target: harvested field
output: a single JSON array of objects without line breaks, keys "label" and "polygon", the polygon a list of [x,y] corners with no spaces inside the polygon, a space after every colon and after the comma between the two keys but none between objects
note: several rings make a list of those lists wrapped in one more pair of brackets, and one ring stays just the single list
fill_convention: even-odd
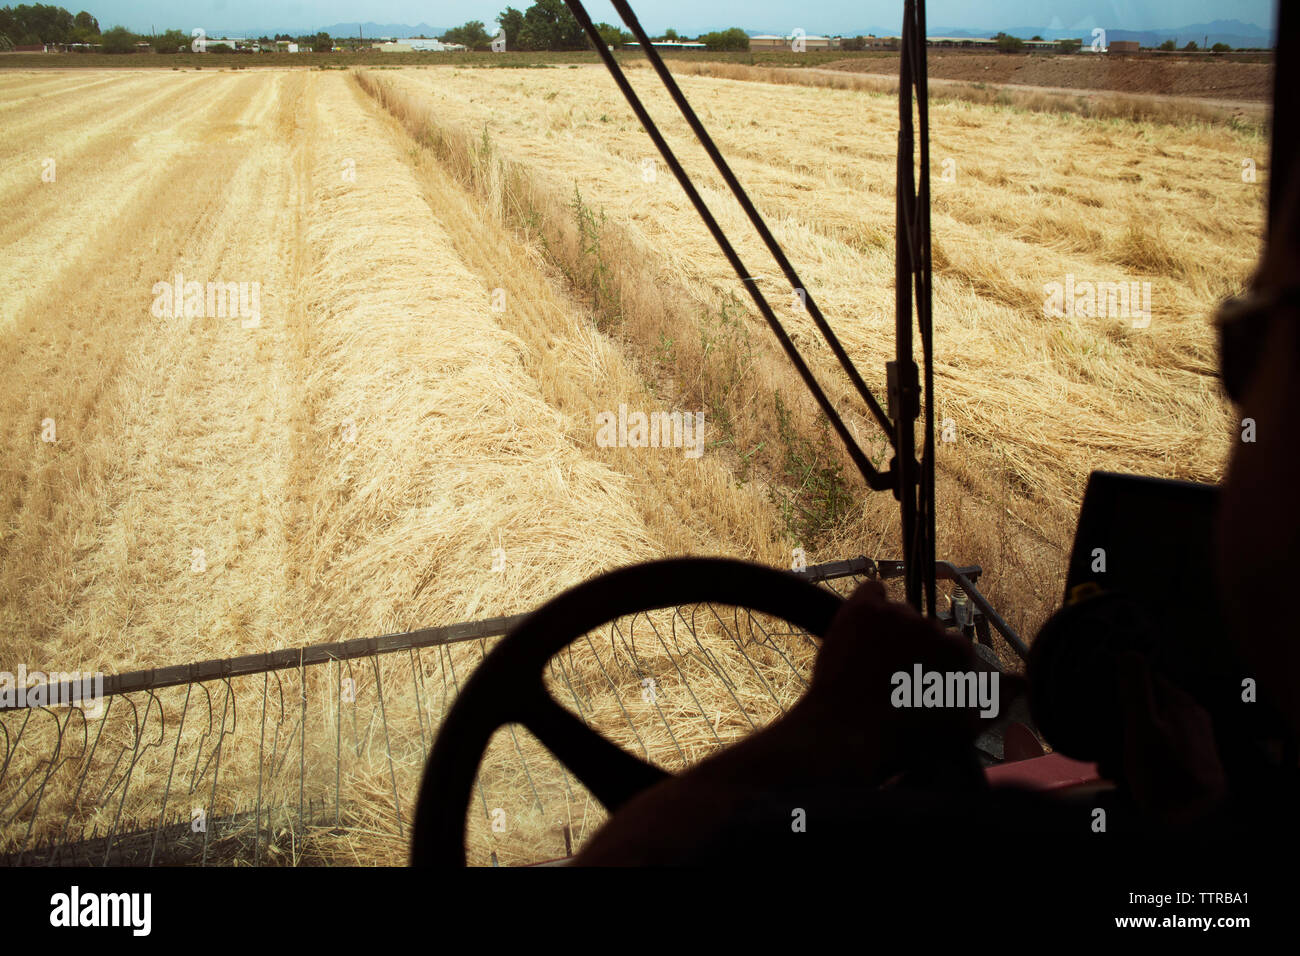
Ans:
[{"label": "harvested field", "polygon": [[[1264,55],[1259,63],[1201,55],[1151,54],[1128,56],[1112,53],[1100,57],[1086,52],[1074,55],[957,53],[931,50],[928,56],[929,76],[939,79],[1104,91],[1134,94],[1153,94],[1266,103],[1272,96],[1272,67]],[[898,55],[843,60],[824,64],[827,69],[898,76]]]},{"label": "harvested field", "polygon": [[[797,547],[813,562],[898,554],[892,498],[866,495],[700,222],[602,69],[573,69],[0,73],[0,193],[6,281],[0,287],[0,671],[130,671],[525,613],[565,587],[617,566],[674,554],[727,555],[785,567]],[[986,594],[1028,636],[1056,603],[1079,496],[1093,467],[1213,481],[1220,476],[1232,423],[1216,382],[1210,312],[1243,284],[1259,249],[1268,154],[1259,129],[1189,122],[1142,123],[951,101],[933,108],[937,408],[956,438],[939,446],[939,556],[985,567]],[[0,791],[0,855],[88,827],[154,826],[177,765],[193,767],[164,821],[188,821],[192,803],[225,820],[256,811],[251,831],[277,862],[401,863],[421,763],[441,715],[492,639],[210,684],[206,731],[184,686],[133,699],[135,718],[104,718],[99,734],[133,758],[82,794],[79,757],[41,763],[68,725],[31,728]],[[682,84],[877,395],[892,346],[894,102],[871,92],[684,75]],[[677,769],[776,717],[802,692],[813,658],[811,641],[768,634],[773,622],[713,619],[646,616],[576,646],[547,677],[558,698],[630,750]],[[483,767],[470,830],[471,863],[524,863],[562,854],[599,824],[600,807],[525,734],[499,732]],[[879,461],[885,448],[698,147],[680,154],[831,395]],[[606,446],[596,423],[620,409],[702,412],[709,423],[701,449]],[[1114,314],[1044,315],[1050,285],[1150,282],[1149,323]],[[635,80],[675,145],[687,139],[646,70]],[[329,826],[290,819],[302,801],[328,804]]]},{"label": "harvested field", "polygon": [[[951,417],[958,439],[941,447],[940,552],[990,569],[994,591],[1018,628],[1031,633],[1054,604],[1083,484],[1094,467],[1207,481],[1219,476],[1230,436],[1228,410],[1218,386],[1210,317],[1219,300],[1242,287],[1259,251],[1266,149],[1260,132],[1201,125],[1146,124],[946,102],[932,110],[937,395],[941,417]],[[699,344],[711,334],[700,320],[743,292],[677,184],[660,164],[654,184],[644,181],[642,165],[653,153],[613,85],[578,70],[526,75],[422,71],[372,75],[388,104],[442,155],[453,156],[484,139],[526,179],[530,221],[546,201],[560,232],[575,191],[606,217],[607,261],[623,274],[621,334],[655,362],[650,374],[681,384],[694,372],[700,402],[725,394],[748,411],[734,422],[734,453],[746,463],[781,469],[774,387],[797,403],[801,390],[756,313],[732,334],[763,374],[710,366]],[[884,363],[892,352],[894,101],[862,92],[686,77],[682,85],[796,265],[869,384],[882,395]],[[786,305],[782,317],[844,409],[859,410],[807,316],[796,309],[739,208],[647,72],[633,75],[684,162],[771,300]],[[1110,315],[1044,317],[1045,287],[1071,277],[1090,282],[1150,282],[1151,325]],[[852,533],[808,550],[822,560],[843,540],[892,542],[892,511],[873,512],[871,499]],[[1242,157],[1255,157],[1256,182],[1243,182]],[[869,443],[874,428],[861,416],[858,431]],[[656,276],[657,296],[642,288],[648,274]],[[438,130],[468,129],[459,140]]]}]

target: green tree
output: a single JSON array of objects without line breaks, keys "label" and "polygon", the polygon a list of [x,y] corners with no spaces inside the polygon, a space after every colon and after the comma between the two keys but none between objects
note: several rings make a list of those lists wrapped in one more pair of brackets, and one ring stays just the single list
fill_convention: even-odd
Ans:
[{"label": "green tree", "polygon": [[180,30],[172,29],[156,36],[151,39],[151,46],[157,54],[174,54],[183,50],[189,52],[191,38]]},{"label": "green tree", "polygon": [[707,49],[711,51],[737,51],[744,52],[749,50],[749,37],[741,28],[731,28],[724,31],[706,33],[700,37],[700,41],[705,43]]},{"label": "green tree", "polygon": [[587,44],[585,34],[562,0],[538,0],[524,13],[524,22],[519,34],[518,48],[528,50],[573,50],[585,48]]},{"label": "green tree", "polygon": [[1222,53],[1231,51],[1231,46],[1225,43],[1217,42],[1211,47],[1211,53]]},{"label": "green tree", "polygon": [[607,46],[615,50],[619,49],[625,44],[635,39],[632,34],[616,26],[602,22],[596,25],[597,29]]},{"label": "green tree", "polygon": [[1009,35],[1003,32],[999,32],[994,37],[999,52],[1008,53],[1018,53],[1023,51],[1024,47],[1024,41],[1020,38]]},{"label": "green tree", "polygon": [[1060,53],[1067,54],[1072,54],[1076,53],[1082,48],[1083,42],[1081,39],[1062,39],[1055,42],[1057,49]]},{"label": "green tree", "polygon": [[657,39],[664,41],[679,41],[680,38],[676,30],[672,28],[668,28],[662,36]]},{"label": "green tree", "polygon": [[847,51],[861,51],[866,49],[866,38],[861,36],[855,37],[846,37],[841,40],[840,49]]},{"label": "green tree", "polygon": [[1189,41],[1183,49],[1187,52],[1195,52],[1199,50],[1198,44],[1194,41]]},{"label": "green tree", "polygon": [[468,21],[462,26],[449,30],[439,38],[442,42],[451,43],[459,43],[471,50],[485,50],[490,49],[491,36],[487,33],[483,21]]},{"label": "green tree", "polygon": [[310,44],[314,52],[330,52],[333,48],[333,42],[328,33],[320,32],[310,39]]},{"label": "green tree", "polygon": [[525,19],[524,13],[512,7],[507,7],[497,18],[497,22],[505,34],[506,50],[518,50],[519,38]]},{"label": "green tree", "polygon": [[109,54],[125,54],[135,52],[137,39],[136,35],[122,26],[116,26],[102,33],[101,41],[102,45],[102,52]]},{"label": "green tree", "polygon": [[1161,43],[1158,47],[1159,50],[1171,52],[1177,50],[1176,42],[1174,39],[1170,38]]},{"label": "green tree", "polygon": [[1032,41],[1041,42],[1043,41],[1043,37],[1039,35],[1034,35],[1031,39]]},{"label": "green tree", "polygon": [[0,10],[0,32],[16,45],[32,45],[44,43],[65,43],[73,41],[76,27],[75,17],[64,8],[43,4],[20,4],[12,8],[6,7]]},{"label": "green tree", "polygon": [[96,35],[100,35],[100,29],[96,18],[85,11],[78,12],[74,19],[74,25],[75,29],[89,34]]}]

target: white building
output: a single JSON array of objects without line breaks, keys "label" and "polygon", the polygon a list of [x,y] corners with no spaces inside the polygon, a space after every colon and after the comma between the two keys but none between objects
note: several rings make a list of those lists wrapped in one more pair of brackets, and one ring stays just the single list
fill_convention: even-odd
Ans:
[{"label": "white building", "polygon": [[440,40],[429,40],[423,39],[417,36],[402,41],[419,53],[445,53],[465,48],[464,43],[444,43]]}]

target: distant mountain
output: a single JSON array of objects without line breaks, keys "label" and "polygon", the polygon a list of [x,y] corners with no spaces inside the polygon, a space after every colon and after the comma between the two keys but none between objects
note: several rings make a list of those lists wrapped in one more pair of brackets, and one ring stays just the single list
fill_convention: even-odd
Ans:
[{"label": "distant mountain", "polygon": [[[1187,25],[1174,30],[1150,31],[1153,38],[1152,46],[1172,37],[1180,47],[1193,39],[1200,45],[1208,34],[1208,43],[1224,42],[1234,47],[1270,47],[1276,44],[1272,29],[1265,29],[1253,24],[1234,19]],[[1125,40],[1131,37],[1118,37]]]},{"label": "distant mountain", "polygon": [[[1211,45],[1221,42],[1234,47],[1269,47],[1273,45],[1272,31],[1240,20],[1219,20],[1208,23],[1192,24],[1180,27],[1138,31],[1107,27],[1104,19],[1090,18],[1088,20],[1067,26],[1055,24],[1045,27],[1014,27],[1004,31],[1014,36],[1029,38],[1038,34],[1046,39],[1085,38],[1091,40],[1093,28],[1098,27],[1105,29],[1107,40],[1135,40],[1145,47],[1154,47],[1172,38],[1180,48],[1193,39],[1199,46],[1207,41]],[[967,33],[950,35],[972,35]]]}]

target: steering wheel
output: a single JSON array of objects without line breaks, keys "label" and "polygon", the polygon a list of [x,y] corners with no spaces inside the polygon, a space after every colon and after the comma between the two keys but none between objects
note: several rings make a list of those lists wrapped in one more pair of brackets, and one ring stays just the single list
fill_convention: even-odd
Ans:
[{"label": "steering wheel", "polygon": [[411,865],[465,866],[464,827],[476,774],[493,733],[504,724],[521,723],[613,813],[634,796],[670,775],[621,749],[557,704],[544,689],[543,667],[555,654],[591,630],[625,615],[684,604],[713,603],[743,607],[778,617],[823,639],[844,599],[789,573],[747,562],[714,558],[681,558],[650,562],[605,573],[567,590],[534,611],[506,636],[473,673],[450,710],[425,767],[416,806],[411,855]]}]

